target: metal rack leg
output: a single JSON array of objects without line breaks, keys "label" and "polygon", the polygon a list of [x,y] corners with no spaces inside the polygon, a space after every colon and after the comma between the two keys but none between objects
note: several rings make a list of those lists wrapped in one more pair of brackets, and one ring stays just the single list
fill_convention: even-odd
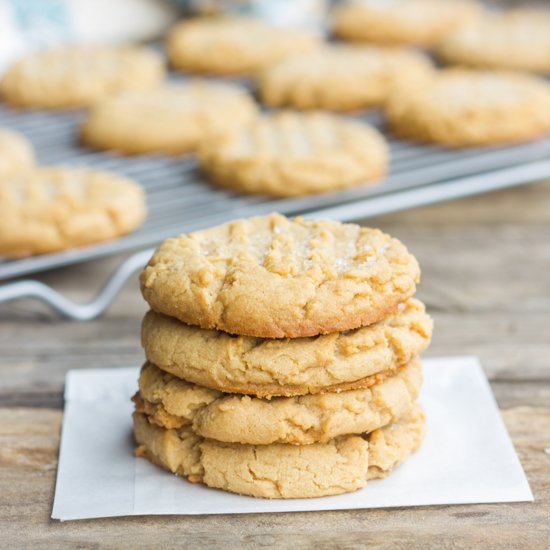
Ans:
[{"label": "metal rack leg", "polygon": [[82,321],[90,320],[99,317],[110,305],[122,287],[131,276],[145,265],[153,253],[155,249],[148,249],[143,251],[136,253],[125,260],[116,270],[99,293],[90,302],[83,304],[75,303],[41,282],[30,280],[19,281],[0,286],[0,303],[26,298],[33,298],[41,301],[62,315],[70,319]]}]

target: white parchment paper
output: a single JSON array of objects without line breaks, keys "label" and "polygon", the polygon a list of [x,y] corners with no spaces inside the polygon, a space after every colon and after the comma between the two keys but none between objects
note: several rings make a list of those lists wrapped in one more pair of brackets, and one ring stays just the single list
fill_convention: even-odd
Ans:
[{"label": "white parchment paper", "polygon": [[133,407],[130,398],[137,388],[138,368],[74,370],[67,374],[65,397],[66,401],[57,480],[52,518],[63,520],[116,516],[160,514],[212,514],[304,511],[449,504],[532,501],[533,497],[526,478],[502,420],[483,370],[475,356],[424,359],[424,383],[420,399],[426,410],[427,434],[422,447],[386,479],[370,481],[366,488],[350,494],[312,499],[286,500],[268,500],[236,495],[190,483],[133,456],[131,414]]}]

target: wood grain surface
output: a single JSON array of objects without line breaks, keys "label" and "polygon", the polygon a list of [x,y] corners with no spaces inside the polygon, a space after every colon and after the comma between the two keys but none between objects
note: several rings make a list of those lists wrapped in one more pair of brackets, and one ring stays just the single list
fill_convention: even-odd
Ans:
[{"label": "wood grain surface", "polygon": [[[550,549],[550,181],[530,186],[372,219],[367,222],[401,238],[418,257],[424,273],[419,293],[435,320],[435,336],[428,355],[476,354],[480,357],[533,490],[536,503],[452,506],[280,514],[253,514],[244,516],[152,517],[119,518],[61,523],[50,519],[62,414],[62,389],[67,369],[138,365],[143,356],[139,345],[139,323],[145,309],[134,278],[102,319],[81,324],[60,319],[40,304],[24,301],[0,306],[0,547],[5,548],[283,548],[323,550],[337,548],[435,548],[446,549],[499,548]],[[85,301],[95,293],[121,258],[113,258],[40,275],[39,279],[59,289],[74,299]]]}]

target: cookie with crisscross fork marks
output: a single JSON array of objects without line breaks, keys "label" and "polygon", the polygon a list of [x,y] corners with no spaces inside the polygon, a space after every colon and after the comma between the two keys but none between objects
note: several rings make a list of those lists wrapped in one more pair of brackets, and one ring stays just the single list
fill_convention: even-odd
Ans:
[{"label": "cookie with crisscross fork marks", "polygon": [[245,17],[232,17],[210,18],[205,17],[184,21],[176,26],[170,33],[167,40],[167,50],[172,65],[176,68],[192,72],[218,74],[243,74],[253,72],[263,68],[272,63],[299,53],[311,51],[320,46],[321,40],[309,33],[272,26],[257,19]]},{"label": "cookie with crisscross fork marks", "polygon": [[219,185],[249,193],[260,193],[278,196],[292,196],[323,192],[349,187],[357,184],[376,181],[383,177],[387,170],[388,162],[388,148],[384,138],[377,130],[365,124],[322,113],[306,113],[281,112],[276,114],[255,119],[240,131],[209,142],[199,151],[201,166],[213,181]]},{"label": "cookie with crisscross fork marks", "polygon": [[11,104],[24,107],[56,108],[88,106],[119,91],[134,89],[147,89],[157,86],[162,81],[165,72],[162,58],[155,52],[146,48],[130,46],[102,46],[88,45],[78,46],[73,45],[57,47],[29,54],[9,68],[0,81],[0,94],[4,100]]},{"label": "cookie with crisscross fork marks", "polygon": [[513,142],[539,138],[550,131],[550,86],[543,79],[528,75],[459,69],[446,69],[438,72],[432,80],[421,88],[396,91],[385,106],[390,128],[400,136],[457,147]]},{"label": "cookie with crisscross fork marks", "polygon": [[0,180],[0,255],[13,257],[52,252],[75,246],[81,246],[110,239],[135,229],[145,218],[145,198],[141,187],[131,180],[111,173],[71,168],[39,168],[25,176]]},{"label": "cookie with crisscross fork marks", "polygon": [[262,101],[270,106],[290,106],[302,109],[325,108],[341,111],[354,110],[383,105],[390,92],[396,84],[421,81],[432,73],[433,66],[426,56],[413,50],[397,47],[357,46],[347,46],[338,45],[326,47],[311,53],[290,58],[270,66],[261,73],[258,82]]},{"label": "cookie with crisscross fork marks", "polygon": [[200,80],[194,80],[182,85],[174,84],[144,91],[129,91],[98,103],[90,112],[82,128],[81,137],[86,144],[102,149],[112,149],[129,154],[137,154],[151,152],[162,152],[170,154],[176,154],[194,151],[202,140],[236,129],[255,117],[257,112],[256,105],[248,93],[236,86]]},{"label": "cookie with crisscross fork marks", "polygon": [[484,17],[447,35],[438,46],[437,51],[445,62],[478,68],[531,71],[550,74],[550,11],[542,9],[529,9],[523,8],[488,14]]},{"label": "cookie with crisscross fork marks", "polygon": [[353,329],[380,321],[395,311],[399,305],[413,295],[420,276],[418,263],[401,242],[378,230],[326,220],[312,221],[297,218],[292,220],[278,214],[240,220],[166,240],[156,251],[141,276],[142,294],[153,310],[177,318],[185,323],[242,335],[271,338],[311,336]]}]

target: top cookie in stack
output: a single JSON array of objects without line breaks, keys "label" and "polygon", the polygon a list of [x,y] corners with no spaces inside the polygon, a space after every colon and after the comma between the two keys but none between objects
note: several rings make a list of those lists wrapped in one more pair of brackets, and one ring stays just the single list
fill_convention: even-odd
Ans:
[{"label": "top cookie in stack", "polygon": [[142,341],[147,360],[140,377],[134,419],[137,454],[190,480],[237,493],[270,498],[302,498],[342,493],[363,487],[369,479],[385,476],[421,444],[425,419],[421,408],[415,403],[421,383],[421,368],[417,356],[428,346],[433,326],[421,302],[412,298],[419,275],[418,263],[400,242],[377,230],[329,221],[290,220],[278,214],[237,221],[163,242],[141,275],[142,292],[152,309],[145,317],[142,328]]},{"label": "top cookie in stack", "polygon": [[420,275],[418,264],[402,243],[378,230],[330,221],[290,220],[278,214],[242,220],[167,240],[156,251],[141,277],[143,296],[153,310],[176,318],[185,323],[235,334],[265,338],[297,338],[353,329],[379,321],[396,311],[398,305],[413,295]]}]

